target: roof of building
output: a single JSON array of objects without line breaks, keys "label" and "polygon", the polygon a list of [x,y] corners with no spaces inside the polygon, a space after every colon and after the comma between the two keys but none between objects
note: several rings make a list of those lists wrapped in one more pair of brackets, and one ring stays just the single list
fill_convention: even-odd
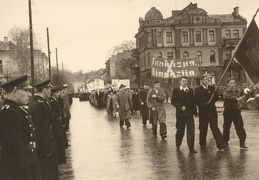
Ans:
[{"label": "roof of building", "polygon": [[0,51],[8,51],[15,48],[13,47],[15,46],[12,42],[8,41],[9,42],[4,41],[0,41]]},{"label": "roof of building", "polygon": [[218,22],[221,23],[235,23],[246,22],[246,19],[243,17],[239,15],[240,16],[236,17],[232,14],[214,14],[212,15],[208,15],[209,19],[210,18],[218,19]]},{"label": "roof of building", "polygon": [[[165,24],[179,24],[177,23],[185,24],[189,24],[189,17],[192,16],[207,16],[208,20],[207,19],[207,23],[215,23],[219,24],[224,23],[231,23],[229,24],[236,23],[242,23],[240,24],[247,23],[247,22],[245,18],[239,15],[229,14],[216,14],[208,15],[206,11],[202,8],[198,8],[196,3],[191,3],[181,10],[173,10],[171,16],[167,18],[163,19],[163,16],[161,12],[154,7],[153,7],[146,13],[145,17],[145,21],[150,20],[165,20],[158,23],[162,24],[160,23],[162,22]],[[158,22],[153,21],[157,24]],[[150,25],[150,24],[151,23],[147,24]]]},{"label": "roof of building", "polygon": [[145,18],[145,20],[162,20],[163,19],[163,15],[162,14],[159,10],[154,7],[153,7],[146,13]]}]

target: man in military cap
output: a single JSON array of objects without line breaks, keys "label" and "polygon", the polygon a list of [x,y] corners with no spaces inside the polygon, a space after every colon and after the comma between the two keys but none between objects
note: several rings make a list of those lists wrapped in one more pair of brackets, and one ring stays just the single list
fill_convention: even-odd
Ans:
[{"label": "man in military cap", "polygon": [[119,88],[119,92],[116,93],[116,104],[119,114],[120,120],[120,124],[121,128],[124,124],[124,121],[127,128],[127,129],[131,127],[131,125],[129,119],[131,119],[130,114],[130,110],[132,107],[132,103],[130,95],[128,91],[125,91],[125,85],[121,84]]},{"label": "man in military cap", "polygon": [[64,136],[63,130],[64,130],[62,125],[61,116],[61,110],[58,102],[57,99],[60,93],[60,91],[59,90],[62,85],[57,85],[51,88],[51,96],[48,101],[51,107],[51,108],[53,115],[53,123],[52,127],[55,140],[57,149],[58,164],[65,164],[66,162],[66,157],[64,140],[63,134]]},{"label": "man in military cap", "polygon": [[4,101],[4,105],[0,114],[0,141],[2,148],[2,157],[1,161],[2,165],[2,175],[0,175],[0,179],[23,180],[37,180],[41,179],[40,167],[36,150],[36,142],[35,131],[33,122],[30,114],[28,110],[23,107],[23,105],[28,105],[31,95],[30,89],[32,88],[27,81],[27,77],[26,75],[12,80],[6,83],[1,86],[6,92],[6,97]]},{"label": "man in military cap", "polygon": [[221,133],[218,127],[218,117],[216,108],[215,104],[218,100],[218,95],[216,91],[211,101],[210,103],[209,101],[215,90],[215,88],[214,87],[209,85],[209,81],[207,75],[203,75],[200,77],[201,85],[195,89],[195,102],[199,109],[199,131],[200,129],[199,141],[201,148],[205,148],[207,144],[206,145],[206,140],[208,128],[208,124],[210,124],[210,127],[214,138],[216,142],[216,145],[219,150],[223,150],[226,146],[225,142]]},{"label": "man in military cap", "polygon": [[29,106],[29,110],[31,111],[32,115],[36,128],[37,138],[38,144],[37,148],[42,174],[43,180],[54,180],[59,179],[58,167],[56,147],[55,141],[53,135],[53,116],[50,105],[48,104],[47,100],[50,96],[51,90],[50,92],[51,88],[50,79],[42,82],[35,85],[37,91],[37,95],[34,96],[32,101]]},{"label": "man in military cap", "polygon": [[139,100],[141,104],[141,109],[142,119],[142,123],[145,127],[147,121],[149,120],[149,109],[146,101],[149,90],[149,83],[144,83],[144,88],[140,91],[139,96]]},{"label": "man in military cap", "polygon": [[61,94],[62,100],[63,98],[64,108],[64,112],[63,110],[64,114],[65,126],[66,131],[70,130],[69,129],[69,127],[71,116],[69,104],[68,89],[67,90],[68,85],[67,84],[63,84],[63,89]]}]

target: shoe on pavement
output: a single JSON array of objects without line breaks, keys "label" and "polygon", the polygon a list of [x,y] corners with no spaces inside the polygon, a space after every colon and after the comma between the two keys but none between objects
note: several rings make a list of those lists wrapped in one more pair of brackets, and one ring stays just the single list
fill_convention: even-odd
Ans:
[{"label": "shoe on pavement", "polygon": [[223,151],[225,147],[226,149],[227,145],[225,144],[218,147],[219,152],[220,151]]},{"label": "shoe on pavement", "polygon": [[246,143],[242,143],[241,145],[240,143],[240,149],[248,149],[248,147],[244,144]]},{"label": "shoe on pavement", "polygon": [[189,153],[197,153],[197,150],[193,149],[189,151],[191,152]]},{"label": "shoe on pavement", "polygon": [[163,141],[166,137],[167,139],[167,135],[165,134],[161,136],[162,138]]},{"label": "shoe on pavement", "polygon": [[176,149],[179,150],[180,150],[180,146],[176,145]]}]

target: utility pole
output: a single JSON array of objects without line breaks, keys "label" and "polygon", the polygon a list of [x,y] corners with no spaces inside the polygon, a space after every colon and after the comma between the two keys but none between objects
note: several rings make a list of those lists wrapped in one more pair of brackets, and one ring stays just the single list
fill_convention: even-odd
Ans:
[{"label": "utility pole", "polygon": [[58,66],[58,58],[57,47],[56,49],[56,64],[57,68],[56,66],[57,70],[57,77],[58,75],[58,69],[59,71]]},{"label": "utility pole", "polygon": [[64,66],[62,61],[62,73],[64,73]]},{"label": "utility pole", "polygon": [[50,53],[51,55],[50,49],[49,36],[49,30],[47,27],[47,38],[48,52],[49,66],[49,79],[51,79],[51,60]]},{"label": "utility pole", "polygon": [[[32,23],[32,19],[31,4],[31,0],[28,1],[29,9],[29,23],[30,39],[30,49],[31,55],[30,53],[31,57],[31,84],[33,87],[34,83],[34,62],[33,47],[33,36]],[[32,89],[32,95],[34,95],[34,89]]]}]

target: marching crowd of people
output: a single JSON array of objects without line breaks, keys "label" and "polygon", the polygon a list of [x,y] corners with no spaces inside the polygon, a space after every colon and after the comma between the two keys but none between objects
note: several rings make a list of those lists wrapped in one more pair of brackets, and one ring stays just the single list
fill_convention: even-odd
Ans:
[{"label": "marching crowd of people", "polygon": [[[117,91],[111,88],[105,91],[97,89],[89,94],[89,102],[98,108],[106,108],[108,114],[115,118],[118,112],[119,125],[122,129],[124,124],[128,130],[131,126],[130,120],[133,113],[137,116],[142,116],[142,123],[145,127],[149,121],[152,126],[152,132],[154,137],[161,136],[162,141],[167,138],[166,110],[164,103],[171,97],[171,104],[176,108],[176,129],[175,140],[176,150],[180,149],[185,132],[186,130],[187,142],[190,153],[198,153],[194,146],[195,136],[195,127],[194,118],[199,118],[199,144],[201,148],[206,148],[206,139],[209,125],[217,147],[220,152],[227,146],[230,139],[230,130],[232,121],[235,127],[237,135],[240,141],[240,148],[247,149],[246,142],[246,133],[240,109],[238,105],[238,100],[241,95],[237,88],[235,79],[231,78],[227,81],[228,87],[221,91],[216,91],[214,86],[209,85],[209,78],[204,75],[200,77],[201,85],[194,88],[188,87],[188,77],[184,76],[180,77],[180,86],[173,89],[171,95],[167,94],[165,89],[162,89],[159,81],[154,81],[154,87],[150,88],[147,82],[141,90],[135,89],[128,89],[122,83]],[[67,85],[63,84],[52,86],[49,79],[35,85],[36,94],[33,98],[31,92],[32,87],[27,83],[27,76],[23,76],[5,83],[1,86],[5,91],[6,95],[3,101],[0,102],[1,107],[0,118],[0,146],[1,150],[0,163],[0,179],[27,179],[44,180],[59,179],[61,172],[58,165],[66,164],[66,150],[69,146],[66,132],[69,130],[69,121],[71,117],[69,106],[72,102],[67,90]],[[218,126],[218,116],[215,104],[221,97],[224,97],[224,110],[223,115],[224,119],[223,128],[223,132],[221,132]]]},{"label": "marching crowd of people", "polygon": [[66,163],[66,150],[69,146],[67,136],[67,132],[69,128],[69,122],[71,118],[69,107],[71,101],[68,95],[67,84],[61,84],[52,86],[49,79],[34,85],[37,94],[32,98],[31,90],[33,87],[28,84],[27,77],[26,75],[7,82],[1,86],[4,90],[6,95],[3,101],[1,101],[0,123],[0,179],[7,180],[57,180],[62,173],[64,173],[58,166]]},{"label": "marching crowd of people", "polygon": [[[116,91],[110,87],[108,91],[102,91],[98,90],[91,92],[89,102],[99,108],[106,107],[107,112],[115,118],[118,111],[121,128],[125,124],[127,128],[131,127],[130,121],[132,113],[138,114],[138,112],[141,112],[142,120],[142,124],[146,125],[148,121],[152,124],[152,132],[155,137],[157,137],[157,130],[159,125],[159,133],[163,141],[167,137],[166,112],[164,105],[168,98],[168,96],[171,97],[171,103],[176,109],[176,136],[175,134],[176,147],[179,151],[186,128],[187,144],[191,153],[198,153],[194,147],[195,134],[194,117],[199,118],[199,144],[201,148],[205,148],[207,144],[206,139],[209,125],[216,143],[217,148],[221,151],[228,146],[231,124],[233,123],[240,141],[240,148],[246,149],[248,147],[245,144],[246,138],[246,134],[240,108],[238,103],[239,97],[251,94],[247,92],[243,93],[244,89],[237,88],[235,79],[231,78],[227,80],[228,86],[224,88],[221,86],[219,90],[215,91],[215,87],[209,84],[208,76],[204,75],[200,77],[201,85],[194,88],[188,87],[188,77],[184,76],[180,77],[180,87],[174,88],[171,95],[166,95],[166,91],[160,87],[160,81],[154,81],[154,87],[150,88],[148,83],[145,84],[141,90],[135,89],[126,89],[122,83],[118,91]],[[220,100],[224,100],[224,109],[223,118],[224,116],[223,132],[221,132],[218,126],[218,116],[215,103]]]}]

